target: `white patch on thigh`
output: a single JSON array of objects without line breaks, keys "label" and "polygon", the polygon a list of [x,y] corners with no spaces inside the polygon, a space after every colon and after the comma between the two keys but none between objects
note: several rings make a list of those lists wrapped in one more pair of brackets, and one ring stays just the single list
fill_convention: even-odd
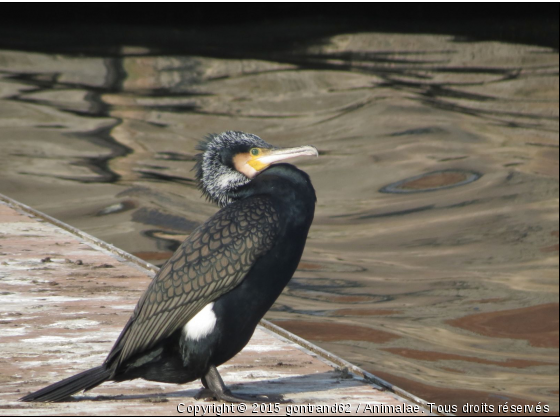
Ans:
[{"label": "white patch on thigh", "polygon": [[188,322],[183,328],[183,337],[196,341],[210,334],[213,330],[217,320],[214,312],[213,311],[214,302],[208,304],[193,317]]}]

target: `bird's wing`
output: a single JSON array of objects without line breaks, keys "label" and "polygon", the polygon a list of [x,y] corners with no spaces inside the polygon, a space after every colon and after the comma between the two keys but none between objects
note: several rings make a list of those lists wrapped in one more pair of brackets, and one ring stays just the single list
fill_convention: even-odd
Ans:
[{"label": "bird's wing", "polygon": [[105,362],[116,368],[131,357],[145,351],[161,340],[168,337],[184,325],[206,305],[231,290],[240,283],[258,258],[263,255],[272,247],[279,228],[279,218],[269,199],[262,197],[253,197],[230,205],[222,209],[194,231],[177,250],[157,274],[139,301],[132,316],[126,325]]}]

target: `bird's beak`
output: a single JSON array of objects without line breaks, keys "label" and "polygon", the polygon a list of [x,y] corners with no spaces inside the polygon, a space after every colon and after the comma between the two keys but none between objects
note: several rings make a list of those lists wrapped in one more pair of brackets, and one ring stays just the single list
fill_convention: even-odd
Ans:
[{"label": "bird's beak", "polygon": [[247,164],[251,166],[255,171],[260,172],[265,169],[271,164],[302,156],[318,156],[318,150],[312,146],[300,146],[300,147],[277,149],[260,149],[259,155],[255,156],[251,156]]}]

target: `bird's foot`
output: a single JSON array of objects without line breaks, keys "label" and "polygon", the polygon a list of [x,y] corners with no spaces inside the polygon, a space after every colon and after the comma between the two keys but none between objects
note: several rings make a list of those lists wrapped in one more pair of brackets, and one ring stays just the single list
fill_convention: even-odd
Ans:
[{"label": "bird's foot", "polygon": [[272,395],[244,395],[234,394],[226,387],[223,392],[217,393],[207,388],[203,388],[193,397],[198,400],[213,401],[212,400],[236,403],[281,403],[285,404],[292,403],[292,401],[284,399],[282,394]]},{"label": "bird's foot", "polygon": [[273,403],[288,404],[292,404],[293,402],[294,401],[288,399],[284,399],[284,398],[282,394],[272,394],[267,395],[251,395],[252,400],[248,400],[252,403]]},{"label": "bird's foot", "polygon": [[198,400],[211,401],[216,399],[215,396],[214,392],[207,388],[202,388],[194,397],[194,399]]},{"label": "bird's foot", "polygon": [[238,403],[290,403],[290,400],[285,400],[282,395],[264,396],[266,395],[252,395],[244,397],[234,395],[225,385],[215,366],[211,366],[206,374],[202,379],[205,389],[199,392],[195,398],[206,398],[211,395],[215,399],[227,402]]}]

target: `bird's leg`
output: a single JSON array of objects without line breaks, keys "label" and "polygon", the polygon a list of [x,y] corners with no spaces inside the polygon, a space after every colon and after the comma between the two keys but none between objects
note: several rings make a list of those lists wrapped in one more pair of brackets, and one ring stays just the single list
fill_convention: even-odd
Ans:
[{"label": "bird's leg", "polygon": [[216,399],[228,402],[236,403],[273,402],[282,402],[286,403],[290,401],[284,400],[280,395],[279,399],[274,397],[270,398],[260,398],[256,397],[252,399],[243,398],[233,395],[229,389],[225,385],[218,371],[215,366],[211,366],[202,379],[203,385],[209,389],[203,389],[199,395],[202,393],[207,393],[207,391],[211,391]]},{"label": "bird's leg", "polygon": [[200,400],[210,400],[214,399],[215,395],[213,391],[210,390],[206,380],[204,376],[200,378],[203,386],[204,388],[197,393],[194,397],[195,399]]},{"label": "bird's leg", "polygon": [[210,366],[209,370],[203,378],[203,385],[207,386],[209,390],[213,393],[215,398],[223,401],[236,403],[245,402],[252,402],[245,399],[239,398],[233,395],[229,389],[225,385],[218,371],[215,366]]}]

